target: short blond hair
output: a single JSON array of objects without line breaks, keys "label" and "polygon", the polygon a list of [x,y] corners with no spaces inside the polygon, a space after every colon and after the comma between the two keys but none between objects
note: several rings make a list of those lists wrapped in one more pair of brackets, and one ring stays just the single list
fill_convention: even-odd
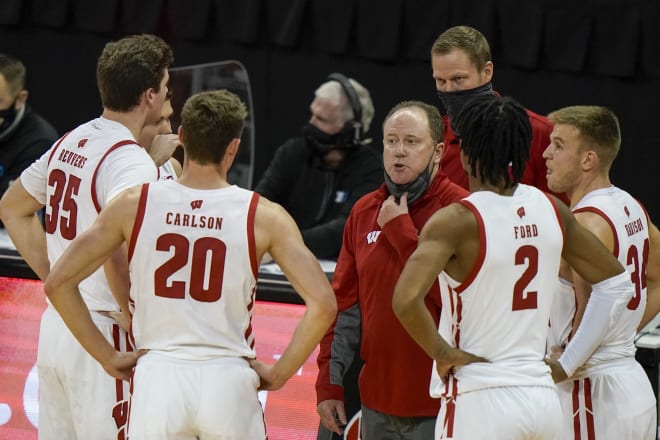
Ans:
[{"label": "short blond hair", "polygon": [[578,129],[582,140],[586,143],[582,148],[592,149],[597,153],[603,165],[608,169],[615,159],[619,151],[621,142],[621,136],[619,122],[617,117],[610,109],[600,106],[590,106],[583,105],[565,107],[550,113],[547,117],[555,124],[569,125]]}]

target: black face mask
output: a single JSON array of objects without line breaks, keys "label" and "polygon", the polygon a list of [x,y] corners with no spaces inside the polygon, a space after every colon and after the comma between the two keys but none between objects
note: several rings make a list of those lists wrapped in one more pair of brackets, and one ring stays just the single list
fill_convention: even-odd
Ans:
[{"label": "black face mask", "polygon": [[335,149],[340,149],[344,150],[352,148],[354,146],[352,130],[349,130],[349,124],[346,124],[342,130],[335,134],[331,135],[321,130],[312,124],[306,123],[303,128],[303,136],[308,147],[314,152],[321,156],[325,155],[329,151]]},{"label": "black face mask", "polygon": [[472,89],[450,92],[437,91],[438,98],[439,98],[446,110],[451,124],[451,123],[460,113],[467,102],[476,97],[493,94],[492,83],[488,81],[488,83]]},{"label": "black face mask", "polygon": [[409,205],[421,197],[426,191],[430,183],[432,166],[430,166],[436,151],[434,151],[425,169],[419,174],[415,180],[407,184],[397,184],[392,181],[386,171],[384,173],[384,180],[390,194],[394,195],[396,202],[399,203],[401,196],[407,192],[407,204]]},{"label": "black face mask", "polygon": [[0,134],[1,134],[10,127],[16,118],[17,112],[15,108],[16,101],[15,99],[8,108],[4,110],[0,110],[0,117],[3,121],[0,125]]},{"label": "black face mask", "polygon": [[337,140],[337,136],[328,134],[309,123],[306,123],[303,128],[303,136],[308,147],[313,151],[321,155],[325,154],[332,149],[336,148]]}]

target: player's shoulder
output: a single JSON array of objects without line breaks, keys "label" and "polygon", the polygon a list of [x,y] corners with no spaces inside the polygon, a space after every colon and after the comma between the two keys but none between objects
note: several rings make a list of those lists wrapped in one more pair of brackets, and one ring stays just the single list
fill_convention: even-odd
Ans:
[{"label": "player's shoulder", "polygon": [[265,197],[257,193],[253,193],[258,196],[256,212],[256,219],[262,221],[268,221],[275,220],[280,217],[285,216],[289,216],[288,212],[284,208],[283,206],[276,202],[272,201]]},{"label": "player's shoulder", "polygon": [[611,221],[609,217],[606,213],[600,210],[583,209],[585,210],[578,210],[573,213],[576,220],[579,224],[588,229],[592,231],[598,230],[605,229],[609,230]]},{"label": "player's shoulder", "polygon": [[147,183],[136,185],[127,189],[118,195],[128,201],[135,201],[139,200],[142,195],[143,191],[146,191],[151,184]]},{"label": "player's shoulder", "polygon": [[476,222],[476,217],[475,210],[471,208],[471,205],[461,201],[457,201],[449,204],[435,212],[429,220],[443,227],[459,228]]},{"label": "player's shoulder", "polygon": [[477,232],[478,228],[477,213],[463,203],[459,201],[450,204],[434,212],[423,228],[424,231],[433,235],[441,236],[449,239],[453,241],[457,240],[459,241],[465,238],[470,237]]},{"label": "player's shoulder", "polygon": [[119,210],[121,212],[130,212],[134,211],[134,208],[138,206],[142,197],[143,191],[148,191],[148,185],[144,184],[140,184],[128,188],[122,191],[110,201],[105,209],[113,205],[115,210]]}]

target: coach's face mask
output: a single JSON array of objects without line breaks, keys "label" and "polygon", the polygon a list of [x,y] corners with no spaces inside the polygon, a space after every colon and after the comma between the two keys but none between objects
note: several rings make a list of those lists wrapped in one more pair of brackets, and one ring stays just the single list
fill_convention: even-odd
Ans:
[{"label": "coach's face mask", "polygon": [[476,97],[481,96],[488,95],[493,93],[492,84],[493,83],[489,82],[478,87],[471,89],[448,92],[437,91],[438,97],[445,108],[449,117],[450,123],[458,116],[467,102]]},{"label": "coach's face mask", "polygon": [[433,167],[432,160],[435,155],[435,151],[434,151],[425,169],[419,174],[415,180],[406,184],[397,184],[392,181],[386,171],[384,173],[384,178],[386,186],[391,194],[395,197],[396,202],[399,203],[401,196],[407,192],[407,204],[409,205],[421,197],[426,191],[430,183],[431,177],[431,171]]}]

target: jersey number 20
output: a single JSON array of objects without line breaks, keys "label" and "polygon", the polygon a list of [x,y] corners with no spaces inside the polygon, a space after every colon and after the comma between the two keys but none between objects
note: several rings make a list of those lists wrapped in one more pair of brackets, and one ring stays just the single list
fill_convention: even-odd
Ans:
[{"label": "jersey number 20", "polygon": [[[167,233],[157,238],[156,250],[167,252],[173,249],[173,256],[160,266],[154,273],[154,284],[156,296],[178,299],[184,299],[187,289],[192,298],[201,302],[214,302],[221,298],[226,252],[226,245],[220,240],[210,237],[199,238],[192,243],[192,253],[190,249],[191,245],[188,239],[182,235],[174,233]],[[185,281],[168,281],[172,275],[189,264],[189,271],[190,275],[187,286]]]}]

